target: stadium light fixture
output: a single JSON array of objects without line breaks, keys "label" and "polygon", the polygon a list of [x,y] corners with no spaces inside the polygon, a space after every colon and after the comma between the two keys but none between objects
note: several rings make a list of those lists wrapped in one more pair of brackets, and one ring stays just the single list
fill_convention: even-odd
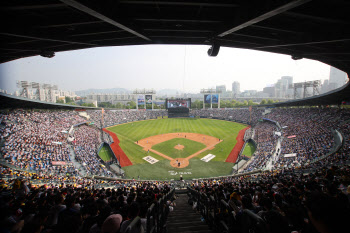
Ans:
[{"label": "stadium light fixture", "polygon": [[212,42],[212,46],[208,49],[208,52],[207,52],[209,56],[214,57],[216,57],[218,54],[220,49],[220,45],[216,42],[214,42],[213,44]]}]

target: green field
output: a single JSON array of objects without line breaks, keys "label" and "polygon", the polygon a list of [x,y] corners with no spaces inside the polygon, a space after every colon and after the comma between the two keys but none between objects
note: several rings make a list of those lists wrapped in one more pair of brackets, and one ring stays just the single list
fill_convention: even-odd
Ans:
[{"label": "green field", "polygon": [[106,162],[106,161],[110,161],[111,160],[113,155],[112,154],[108,147],[104,145],[101,149],[99,153],[99,155],[102,160]]},{"label": "green field", "polygon": [[[139,176],[144,179],[158,179],[163,180],[178,179],[181,172],[185,179],[200,178],[219,176],[227,175],[231,173],[233,164],[224,162],[236,143],[236,139],[238,132],[247,126],[234,122],[210,119],[184,118],[170,118],[164,119],[150,120],[135,122],[109,127],[108,130],[116,133],[120,141],[120,145],[133,164],[132,166],[123,167],[126,173],[126,177],[130,178]],[[197,133],[211,136],[222,139],[220,143],[216,145],[214,149],[203,152],[190,160],[190,165],[184,168],[175,168],[170,166],[170,161],[152,152],[147,153],[143,148],[134,142],[155,135],[165,134],[167,133]],[[190,143],[187,153],[190,155],[199,150],[201,143],[196,142],[186,139],[180,143],[176,141],[178,139],[173,139],[156,145],[151,148],[169,156],[174,157],[188,157],[185,155],[171,155],[175,145],[185,143]],[[152,165],[142,159],[144,157],[150,155],[160,161]],[[200,160],[200,159],[210,153],[217,156],[207,163]],[[199,147],[194,149],[194,145]]]},{"label": "green field", "polygon": [[[175,138],[158,144],[153,146],[152,149],[156,150],[170,157],[175,158],[185,158],[206,147],[204,144],[194,141],[182,138]],[[174,147],[179,144],[184,146],[183,150],[179,150],[174,148]]]},{"label": "green field", "polygon": [[251,157],[253,153],[254,153],[256,149],[254,145],[250,142],[248,142],[245,147],[242,153],[242,155],[249,157]]}]

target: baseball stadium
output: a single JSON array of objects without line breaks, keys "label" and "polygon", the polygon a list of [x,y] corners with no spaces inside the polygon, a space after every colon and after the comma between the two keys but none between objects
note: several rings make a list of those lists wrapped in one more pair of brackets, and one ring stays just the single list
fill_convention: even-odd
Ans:
[{"label": "baseball stadium", "polygon": [[[58,86],[18,80],[19,95],[0,92],[0,178],[1,232],[26,233],[62,232],[73,233],[220,233],[331,233],[346,232],[349,227],[350,210],[350,87],[348,74],[350,70],[349,3],[343,0],[325,1],[306,0],[258,1],[254,0],[130,1],[54,0],[44,1],[29,1],[17,0],[0,2],[2,21],[0,67],[13,66],[15,70],[0,70],[1,86],[6,79],[24,67],[12,65],[16,61],[28,61],[26,65],[36,67],[26,59],[39,56],[55,61],[55,54],[99,48],[121,47],[127,51],[139,46],[166,45],[208,45],[205,56],[213,57],[220,56],[220,48],[240,49],[287,55],[294,61],[305,59],[321,62],[344,74],[344,83],[338,86],[329,81],[328,86],[333,88],[320,93],[320,80],[295,83],[282,80],[274,87],[275,93],[289,90],[292,98],[268,102],[249,97],[245,104],[227,106],[240,98],[232,94],[229,101],[220,88],[203,89],[194,97],[171,95],[158,102],[155,89],[134,89],[128,96],[135,102],[116,107],[82,104],[88,97],[69,102],[70,98],[55,98]],[[82,55],[78,66],[71,69],[84,71],[81,76],[87,75],[90,65]],[[51,70],[53,65],[41,61],[42,70]],[[174,78],[162,75],[167,82],[175,84]],[[120,58],[119,63],[134,63],[132,58],[126,61]],[[187,66],[185,57],[182,66]],[[53,81],[48,76],[46,83]],[[316,69],[314,76],[320,75]]]}]

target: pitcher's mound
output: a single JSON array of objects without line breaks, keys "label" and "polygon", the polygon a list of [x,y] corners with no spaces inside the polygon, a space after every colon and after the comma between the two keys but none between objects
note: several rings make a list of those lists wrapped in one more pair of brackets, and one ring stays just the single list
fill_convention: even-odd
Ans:
[{"label": "pitcher's mound", "polygon": [[183,150],[184,146],[179,144],[174,147],[174,148],[178,150]]}]

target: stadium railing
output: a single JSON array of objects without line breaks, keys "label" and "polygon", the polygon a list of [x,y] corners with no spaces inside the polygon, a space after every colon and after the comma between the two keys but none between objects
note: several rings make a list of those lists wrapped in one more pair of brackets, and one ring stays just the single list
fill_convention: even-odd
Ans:
[{"label": "stadium railing", "polygon": [[141,221],[140,217],[135,217],[133,220],[128,226],[125,231],[125,233],[129,233],[138,232],[142,233],[144,231],[141,231],[142,227]]},{"label": "stadium railing", "polygon": [[189,204],[195,203],[197,211],[201,214],[205,221],[209,226],[210,228],[215,229],[216,232],[238,232],[249,233],[247,232],[266,233],[267,231],[267,226],[264,220],[259,216],[251,211],[247,209],[242,210],[241,217],[237,220],[234,209],[224,200],[216,201],[213,196],[209,196],[209,197],[205,194],[188,187]]},{"label": "stadium railing", "polygon": [[166,201],[174,199],[175,189],[171,189],[171,190],[155,203],[152,204],[148,209],[146,219],[147,217],[147,223],[146,232],[149,233],[159,233],[164,232],[165,226],[166,228],[166,223],[169,212],[169,206],[168,206]]}]

